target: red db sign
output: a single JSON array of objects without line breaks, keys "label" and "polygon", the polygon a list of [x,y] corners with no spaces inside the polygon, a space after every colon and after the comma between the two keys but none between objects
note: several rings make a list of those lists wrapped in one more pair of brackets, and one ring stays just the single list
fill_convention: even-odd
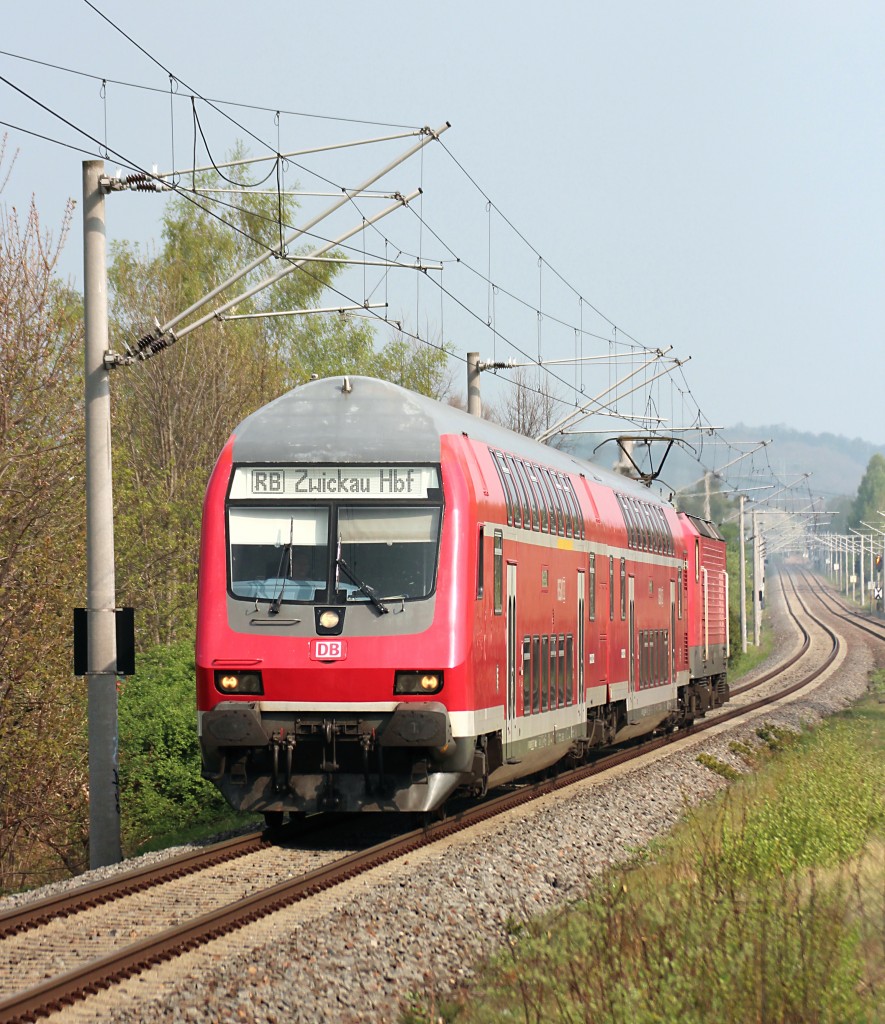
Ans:
[{"label": "red db sign", "polygon": [[346,656],[346,641],[334,639],[319,639],[310,641],[309,655],[311,660],[322,661],[326,661],[343,660]]}]

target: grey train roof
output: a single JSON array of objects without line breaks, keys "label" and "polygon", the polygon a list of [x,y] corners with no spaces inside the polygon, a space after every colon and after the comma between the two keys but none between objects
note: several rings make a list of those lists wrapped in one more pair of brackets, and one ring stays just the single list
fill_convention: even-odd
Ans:
[{"label": "grey train roof", "polygon": [[375,463],[438,463],[440,459],[440,435],[463,434],[497,449],[568,472],[581,473],[619,491],[653,501],[661,499],[635,481],[542,444],[449,405],[379,379],[357,376],[344,378],[340,376],[320,379],[297,387],[250,415],[234,430],[233,461],[239,464],[286,463],[302,464]]}]

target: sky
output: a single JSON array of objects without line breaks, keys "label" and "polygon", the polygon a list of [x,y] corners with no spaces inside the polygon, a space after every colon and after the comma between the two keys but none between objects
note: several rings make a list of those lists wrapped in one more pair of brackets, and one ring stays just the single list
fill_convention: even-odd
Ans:
[{"label": "sky", "polygon": [[[240,139],[255,156],[450,124],[451,128],[375,187],[422,196],[348,242],[372,257],[443,264],[443,270],[352,268],[333,304],[388,301],[388,315],[425,338],[454,344],[456,385],[461,388],[467,351],[489,360],[586,360],[550,365],[556,389],[570,401],[587,401],[630,372],[646,382],[663,367],[645,368],[633,342],[687,363],[618,403],[619,410],[656,417],[674,428],[697,417],[714,426],[784,424],[797,430],[839,434],[885,445],[885,188],[885,60],[885,4],[869,0],[720,3],[652,0],[447,3],[268,3],[256,9],[227,1],[117,5],[84,0],[46,0],[38,6],[5,4],[0,51],[0,118],[9,136],[4,169],[19,151],[0,200],[23,211],[34,194],[44,225],[59,224],[67,197],[81,197],[81,162],[107,145],[109,174],[120,164],[167,170],[220,161]],[[336,192],[362,181],[415,141],[410,138],[295,158],[283,167],[283,186]],[[163,197],[125,192],[107,198],[108,238],[157,245]],[[369,197],[350,204],[316,230],[326,239],[359,225],[391,201]],[[82,276],[82,232],[77,211],[59,270],[79,288]],[[304,216],[333,199],[304,196]],[[27,134],[23,129],[88,150],[88,155]],[[273,163],[253,170],[276,186]],[[485,374],[484,394],[496,395],[499,382]],[[75,76],[32,61],[82,72]],[[206,141],[195,131],[195,109]]]}]

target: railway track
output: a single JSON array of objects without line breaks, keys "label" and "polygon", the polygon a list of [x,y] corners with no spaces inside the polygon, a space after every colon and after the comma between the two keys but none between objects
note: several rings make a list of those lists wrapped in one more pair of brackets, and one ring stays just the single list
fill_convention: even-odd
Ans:
[{"label": "railway track", "polygon": [[[792,600],[781,580],[786,606],[799,605],[805,616],[828,635],[830,649],[808,673],[776,693],[723,710],[686,730],[623,750],[549,780],[501,794],[441,822],[397,836],[278,881],[201,913],[189,913],[186,919],[148,935],[140,935],[99,956],[84,955],[78,964],[59,971],[51,962],[38,964],[35,974],[52,974],[33,984],[20,980],[15,983],[24,989],[0,998],[0,1022],[35,1020],[165,960],[299,900],[303,900],[371,868],[400,857],[530,801],[627,762],[639,756],[744,715],[808,686],[830,665],[839,651],[836,635],[808,611],[791,580]],[[110,912],[109,902],[171,885],[177,879],[207,871],[227,876],[232,858],[259,857],[275,850],[265,835],[256,834],[180,857],[142,872],[135,871],[108,881],[0,915],[0,934],[8,935],[0,952],[5,954],[28,928],[44,928],[61,915],[73,915],[79,933],[107,925],[87,924],[90,908],[100,903]],[[775,670],[732,692],[735,697],[775,678],[811,652],[811,638],[797,611],[790,611],[804,637],[801,649]],[[200,863],[203,857],[212,862],[210,868]]]},{"label": "railway track", "polygon": [[847,605],[835,594],[817,577],[804,570],[801,576],[818,599],[831,614],[849,623],[856,628],[880,640],[885,640],[885,624],[878,620],[855,608]]}]

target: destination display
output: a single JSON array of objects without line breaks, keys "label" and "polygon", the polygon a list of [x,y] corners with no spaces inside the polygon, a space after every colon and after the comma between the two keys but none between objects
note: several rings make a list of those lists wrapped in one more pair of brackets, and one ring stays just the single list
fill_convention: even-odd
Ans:
[{"label": "destination display", "polygon": [[235,469],[230,495],[230,499],[313,499],[344,498],[383,499],[398,498],[427,499],[432,491],[440,487],[437,467],[397,465],[349,466],[312,466],[240,466]]}]

